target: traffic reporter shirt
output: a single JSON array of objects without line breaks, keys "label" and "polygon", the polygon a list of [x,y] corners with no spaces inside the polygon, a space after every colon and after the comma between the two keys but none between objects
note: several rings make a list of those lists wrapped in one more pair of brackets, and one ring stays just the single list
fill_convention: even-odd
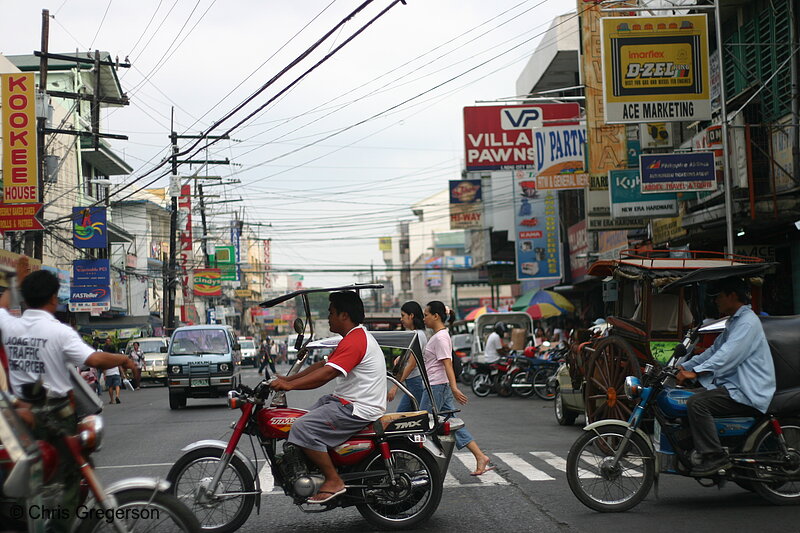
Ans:
[{"label": "traffic reporter shirt", "polygon": [[347,333],[330,356],[326,364],[341,373],[342,377],[338,378],[333,394],[340,399],[353,405],[353,415],[368,421],[373,421],[383,416],[386,410],[387,388],[386,384],[387,372],[383,352],[374,337],[362,326],[356,326]]},{"label": "traffic reporter shirt", "polygon": [[26,310],[21,317],[14,317],[5,309],[0,309],[0,330],[8,361],[10,383],[13,391],[19,395],[22,385],[35,382],[41,377],[47,390],[48,397],[65,397],[72,389],[66,364],[83,367],[86,360],[95,350],[83,342],[78,333],[68,326],[59,322],[53,315],[44,310],[32,309]]}]

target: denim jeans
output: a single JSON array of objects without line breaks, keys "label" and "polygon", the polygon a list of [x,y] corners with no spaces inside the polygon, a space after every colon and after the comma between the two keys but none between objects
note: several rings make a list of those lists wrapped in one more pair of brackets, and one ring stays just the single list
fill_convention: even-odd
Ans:
[{"label": "denim jeans", "polygon": [[[404,383],[406,387],[412,394],[420,406],[423,398],[424,388],[421,376],[416,376],[407,378]],[[414,405],[410,398],[404,393],[402,393],[402,398],[397,408],[397,412],[409,412],[414,410]]]},{"label": "denim jeans", "polygon": [[[449,384],[445,383],[431,386],[435,401],[437,411],[451,410],[455,409],[455,401],[451,390]],[[454,432],[457,448],[462,449],[475,439],[466,428],[462,428]],[[423,395],[420,407],[423,410],[431,411],[431,402],[429,396],[426,391],[423,391]]]}]

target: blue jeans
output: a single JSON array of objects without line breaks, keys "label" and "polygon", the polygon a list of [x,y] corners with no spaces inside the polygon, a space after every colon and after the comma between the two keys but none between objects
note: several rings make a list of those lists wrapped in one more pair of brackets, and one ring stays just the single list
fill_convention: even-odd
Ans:
[{"label": "blue jeans", "polygon": [[[448,383],[431,386],[434,397],[436,403],[437,411],[441,411],[452,410],[456,408],[454,398]],[[454,432],[457,448],[460,450],[466,446],[475,439],[466,428],[462,428]],[[426,391],[423,391],[423,395],[420,407],[423,410],[431,411],[431,401]]]},{"label": "blue jeans", "polygon": [[[414,376],[406,379],[404,383],[406,387],[412,394],[420,406],[423,398],[424,388],[421,376]],[[414,405],[409,396],[402,392],[403,396],[397,408],[397,412],[409,412],[414,410]]]}]

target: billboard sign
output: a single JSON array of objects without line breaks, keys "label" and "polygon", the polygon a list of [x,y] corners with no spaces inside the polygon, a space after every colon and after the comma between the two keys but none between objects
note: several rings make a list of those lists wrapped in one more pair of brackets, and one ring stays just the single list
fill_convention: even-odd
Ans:
[{"label": "billboard sign", "polygon": [[43,230],[44,228],[40,221],[36,217],[43,204],[39,203],[29,204],[6,204],[0,203],[0,233],[4,234],[13,231],[26,231]]},{"label": "billboard sign", "polygon": [[16,203],[27,203],[39,201],[35,99],[34,91],[35,81],[33,73],[14,73],[0,75],[2,107],[2,142],[3,202],[7,204]]},{"label": "billboard sign", "polygon": [[518,280],[555,280],[562,278],[562,266],[558,193],[552,190],[534,191],[524,188],[520,182],[515,180],[515,195],[514,199],[515,223],[516,276]]},{"label": "billboard sign", "polygon": [[70,290],[69,310],[75,312],[95,312],[109,311],[111,307],[111,286],[110,265],[108,259],[95,259],[91,260],[74,260],[72,282]]},{"label": "billboard sign", "polygon": [[647,226],[647,221],[643,218],[613,218],[611,215],[611,209],[610,196],[608,182],[608,175],[592,175],[590,178],[590,183],[585,192],[585,197],[587,228],[588,231],[602,231],[622,229],[641,228]]},{"label": "billboard sign", "polygon": [[588,241],[588,234],[586,226],[586,220],[582,220],[568,229],[569,255],[571,278],[572,282],[575,283],[583,280],[587,277],[588,265],[589,262],[588,257],[589,248]]},{"label": "billboard sign", "polygon": [[222,296],[221,283],[221,273],[220,269],[206,268],[201,269],[195,269],[193,273],[193,277],[194,295],[207,297],[218,296]]},{"label": "billboard sign", "polygon": [[641,192],[640,174],[638,169],[631,169],[627,170],[614,170],[609,172],[609,185],[611,212],[613,218],[647,218],[670,217],[678,215],[678,206],[677,195],[673,193],[645,194]]},{"label": "billboard sign", "polygon": [[450,229],[475,229],[483,227],[483,219],[482,188],[481,179],[472,179],[468,180],[450,180],[449,185],[450,209]]},{"label": "billboard sign", "polygon": [[717,185],[715,171],[714,152],[689,152],[687,153],[649,154],[640,156],[641,183],[641,192],[646,193],[714,191]]},{"label": "billboard sign", "polygon": [[580,116],[580,109],[578,103],[553,104],[502,106],[473,106],[464,108],[464,126],[466,171],[530,169],[534,169],[536,164],[533,129],[548,126],[575,124]]},{"label": "billboard sign", "polygon": [[633,123],[711,120],[709,70],[709,53],[706,14],[657,17],[613,17],[601,19],[602,63],[605,118],[607,123]]},{"label": "billboard sign", "polygon": [[221,279],[224,281],[237,281],[236,270],[236,256],[235,247],[229,245],[221,246],[217,245],[215,253],[215,264],[221,271]]},{"label": "billboard sign", "polygon": [[105,207],[73,207],[72,211],[73,243],[74,247],[81,249],[90,249],[99,248],[103,249],[108,247],[107,222],[107,215]]}]

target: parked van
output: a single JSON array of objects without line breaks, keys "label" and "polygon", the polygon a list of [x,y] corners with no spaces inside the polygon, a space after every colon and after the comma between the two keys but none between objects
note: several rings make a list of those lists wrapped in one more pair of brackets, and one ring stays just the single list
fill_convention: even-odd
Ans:
[{"label": "parked van", "polygon": [[240,347],[232,328],[225,325],[200,325],[177,328],[172,335],[168,349],[164,349],[169,354],[167,359],[169,390],[169,403],[171,410],[186,406],[187,398],[205,398],[226,397],[228,391],[238,386],[241,382],[241,356]]}]

